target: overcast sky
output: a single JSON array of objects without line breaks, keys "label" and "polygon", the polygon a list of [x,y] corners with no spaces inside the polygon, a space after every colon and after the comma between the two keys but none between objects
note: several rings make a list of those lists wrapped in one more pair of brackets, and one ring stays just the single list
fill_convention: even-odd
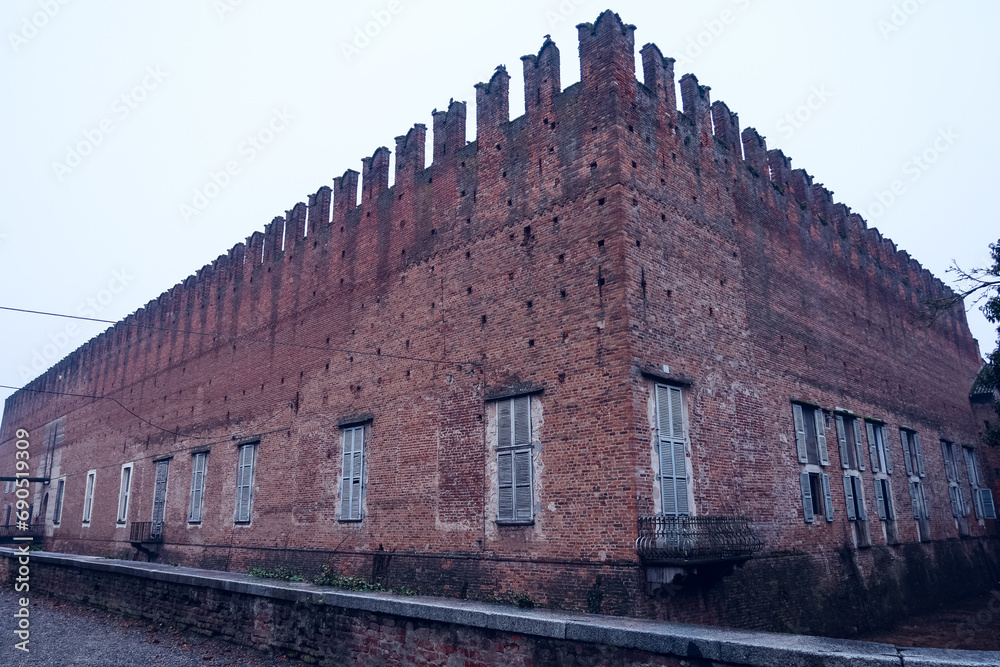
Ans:
[{"label": "overcast sky", "polygon": [[[580,78],[575,24],[594,21],[608,0],[509,0],[499,3],[416,0],[341,2],[257,0],[176,0],[166,3],[89,0],[4,0],[0,13],[0,85],[6,100],[0,107],[0,204],[0,305],[118,320],[144,305],[345,171],[420,121],[430,126],[433,108],[446,108],[450,98],[469,101],[468,139],[475,139],[474,83],[488,80],[497,65],[505,64],[511,74],[512,116],[524,113],[520,56],[537,53],[546,33],[561,47],[564,88]],[[952,259],[966,267],[984,265],[1000,231],[995,215],[1000,138],[993,124],[1000,101],[1000,3],[988,0],[843,0],[834,4],[796,0],[618,1],[610,7],[635,26],[637,48],[650,41],[677,60],[677,76],[692,71],[739,115],[742,127],[753,126],[803,168],[944,281]],[[21,386],[106,327],[0,311],[0,384]],[[969,321],[984,353],[996,345],[996,331],[973,309]],[[214,188],[212,176],[232,161],[240,170]]]}]

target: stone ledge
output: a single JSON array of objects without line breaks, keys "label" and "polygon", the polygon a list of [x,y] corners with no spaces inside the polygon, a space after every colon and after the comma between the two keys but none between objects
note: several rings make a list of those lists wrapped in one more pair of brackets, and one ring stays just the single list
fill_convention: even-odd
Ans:
[{"label": "stone ledge", "polygon": [[[301,582],[281,582],[257,579],[245,574],[106,559],[97,557],[34,551],[29,554],[32,561],[76,569],[98,571],[267,598],[313,604],[526,635],[599,644],[654,653],[758,667],[881,667],[969,667],[1000,666],[1000,653],[928,649],[900,648],[885,644],[671,623],[640,619],[512,608],[447,598],[401,596],[389,593],[353,592]],[[15,558],[14,549],[0,548],[0,557]]]}]

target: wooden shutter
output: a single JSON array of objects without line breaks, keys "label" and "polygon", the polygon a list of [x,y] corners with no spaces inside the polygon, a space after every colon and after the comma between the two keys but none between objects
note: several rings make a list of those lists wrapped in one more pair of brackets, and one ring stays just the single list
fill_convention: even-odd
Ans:
[{"label": "wooden shutter", "polygon": [[842,415],[836,415],[835,419],[835,423],[842,468],[847,469],[850,467],[850,459],[848,451],[848,447],[846,429],[844,419]]},{"label": "wooden shutter", "polygon": [[207,453],[198,453],[193,456],[193,463],[189,517],[189,522],[200,522],[202,518],[205,470],[207,457]]},{"label": "wooden shutter", "polygon": [[686,445],[683,424],[683,392],[680,388],[658,385],[656,389],[657,419],[662,513],[668,515],[689,515]]},{"label": "wooden shutter", "polygon": [[879,472],[879,462],[874,427],[871,422],[866,422],[867,432],[869,447],[869,451],[873,472]]},{"label": "wooden shutter", "polygon": [[920,493],[920,497],[922,509],[922,519],[930,519],[929,503],[927,498],[926,491],[924,483],[918,484],[918,489]]},{"label": "wooden shutter", "polygon": [[815,515],[813,509],[813,502],[810,484],[810,477],[808,472],[802,472],[800,475],[800,482],[803,505],[804,517],[806,523],[813,523],[815,519]]},{"label": "wooden shutter", "polygon": [[957,486],[949,485],[949,494],[952,511],[955,518],[962,518],[961,507],[961,501],[958,495],[959,489]]},{"label": "wooden shutter", "polygon": [[364,431],[363,427],[345,429],[343,433],[344,439],[341,502],[341,520],[361,520],[362,487],[363,483],[363,463]]},{"label": "wooden shutter", "polygon": [[363,482],[363,469],[364,429],[359,427],[354,430],[354,443],[351,492],[351,511],[353,519],[361,519],[361,513]]},{"label": "wooden shutter", "polygon": [[983,518],[988,519],[996,519],[996,510],[991,489],[983,488],[978,490],[981,497],[980,503],[981,502],[983,509]]},{"label": "wooden shutter", "polygon": [[918,473],[921,478],[925,477],[925,471],[919,435],[913,432],[911,440],[911,445],[915,451]]},{"label": "wooden shutter", "polygon": [[922,517],[921,506],[920,508],[919,483],[917,482],[909,482],[909,488],[914,519],[919,521]]},{"label": "wooden shutter", "polygon": [[504,400],[497,403],[497,420],[498,442],[498,448],[508,447],[512,445],[512,428],[511,401]]},{"label": "wooden shutter", "polygon": [[531,521],[533,516],[532,473],[532,449],[514,451],[513,455],[514,489],[514,520],[519,521]]},{"label": "wooden shutter", "polygon": [[911,461],[911,450],[909,442],[909,436],[908,432],[901,430],[900,435],[904,459],[904,463],[907,475],[910,476],[914,474]]},{"label": "wooden shutter", "polygon": [[120,523],[125,521],[127,517],[128,495],[129,495],[132,469],[131,467],[122,467],[119,503],[117,520]]},{"label": "wooden shutter", "polygon": [[825,510],[825,514],[827,522],[834,522],[834,510],[830,485],[830,479],[829,475],[824,473],[822,476],[822,487],[824,495]]},{"label": "wooden shutter", "polygon": [[853,477],[850,475],[844,475],[843,481],[845,494],[847,515],[850,521],[855,521],[857,517],[854,500],[853,481],[852,482]]},{"label": "wooden shutter", "polygon": [[498,453],[498,485],[499,489],[498,502],[498,521],[514,521],[514,482],[513,461],[514,455],[512,450]]},{"label": "wooden shutter", "polygon": [[817,438],[817,442],[820,461],[820,464],[824,466],[829,465],[829,459],[827,442],[825,432],[826,432],[825,419],[822,409],[814,409],[814,415]]},{"label": "wooden shutter", "polygon": [[53,524],[59,524],[61,521],[61,515],[65,484],[65,480],[61,479],[58,482],[55,505],[53,519]]},{"label": "wooden shutter", "polygon": [[517,446],[522,445],[527,445],[531,443],[530,419],[530,397],[525,396],[512,400],[513,432],[513,445]]},{"label": "wooden shutter", "polygon": [[854,496],[856,500],[859,520],[867,521],[868,517],[864,498],[861,477],[852,477]]},{"label": "wooden shutter", "polygon": [[156,469],[156,474],[154,486],[154,493],[152,523],[152,535],[157,536],[162,534],[162,527],[164,518],[167,486],[169,465],[169,461],[158,461]]},{"label": "wooden shutter", "polygon": [[882,484],[880,479],[874,479],[875,496],[878,514],[880,519],[884,521],[887,520],[886,506],[883,491]]},{"label": "wooden shutter", "polygon": [[86,485],[84,511],[83,522],[90,522],[91,518],[93,497],[96,473],[88,473]]},{"label": "wooden shutter", "polygon": [[945,441],[941,441],[942,450],[946,471],[946,475],[949,482],[957,481],[955,477],[955,471],[952,464],[950,448],[949,443]]},{"label": "wooden shutter", "polygon": [[859,470],[864,471],[865,469],[865,463],[861,425],[860,421],[855,418],[852,421],[857,460]]},{"label": "wooden shutter", "polygon": [[802,405],[793,404],[793,413],[798,459],[800,463],[808,463],[808,454],[806,436],[805,424]]},{"label": "wooden shutter", "polygon": [[878,425],[876,428],[880,442],[881,449],[884,453],[885,461],[885,471],[888,475],[893,473],[893,465],[891,455],[891,448],[888,436],[888,431],[884,425]]},{"label": "wooden shutter", "polygon": [[251,515],[251,500],[254,463],[256,444],[241,445],[238,475],[238,492],[237,515],[236,522],[249,522]]}]

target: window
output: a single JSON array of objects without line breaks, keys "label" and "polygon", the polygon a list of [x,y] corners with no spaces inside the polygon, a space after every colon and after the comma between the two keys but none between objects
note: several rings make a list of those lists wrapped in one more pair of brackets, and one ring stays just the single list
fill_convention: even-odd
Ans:
[{"label": "window", "polygon": [[62,511],[65,486],[65,479],[59,479],[57,484],[56,496],[53,517],[53,524],[58,526],[61,522],[61,515]]},{"label": "window", "polygon": [[796,443],[798,458],[800,463],[825,466],[829,464],[825,418],[822,410],[811,406],[795,403],[793,409]]},{"label": "window", "polygon": [[861,431],[861,421],[848,414],[836,414],[835,423],[842,465],[843,469],[856,470],[865,470],[865,464]]},{"label": "window", "polygon": [[913,515],[918,527],[918,536],[920,541],[930,541],[930,521],[929,506],[923,482],[911,480],[909,484]]},{"label": "window", "polygon": [[531,426],[531,400],[529,395],[497,401],[497,426],[498,504],[497,523],[531,523],[533,519],[533,452]]},{"label": "window", "polygon": [[901,428],[900,432],[905,468],[908,476],[914,476],[925,477],[924,465],[919,436],[916,432],[908,429]]},{"label": "window", "polygon": [[83,524],[89,524],[91,519],[94,491],[96,480],[96,470],[90,470],[87,475],[85,491],[85,497],[83,515]]},{"label": "window", "polygon": [[673,516],[689,515],[689,496],[687,466],[687,450],[683,416],[683,390],[672,386],[656,385],[656,410],[657,438],[661,508],[661,514]]},{"label": "window", "polygon": [[[860,547],[866,547],[871,545],[867,514],[860,475],[853,474],[844,474],[844,487],[848,519],[851,523],[856,545]],[[859,424],[855,419],[855,425]]]},{"label": "window", "polygon": [[5,526],[9,526],[10,524],[10,519],[12,511],[12,505],[8,505],[6,515]]},{"label": "window", "polygon": [[965,458],[970,486],[976,512],[977,519],[996,519],[996,514],[991,489],[984,488],[979,471],[978,460],[975,450],[969,447],[963,447],[963,453]]},{"label": "window", "polygon": [[190,499],[189,514],[188,521],[192,523],[200,523],[202,520],[202,513],[205,483],[205,475],[207,460],[207,452],[199,452],[192,455],[192,475]]},{"label": "window", "polygon": [[129,499],[132,479],[133,464],[129,463],[122,466],[121,474],[120,493],[118,507],[117,523],[121,525],[125,524],[127,519]]},{"label": "window", "polygon": [[832,522],[834,518],[834,511],[831,494],[829,474],[819,473],[801,472],[800,477],[800,482],[803,500],[804,516],[806,523],[814,523],[816,516],[825,516],[827,522]]},{"label": "window", "polygon": [[950,441],[942,440],[941,445],[949,487],[949,496],[953,515],[956,520],[960,537],[970,535],[967,521],[968,509],[960,484],[959,473],[959,468],[955,446]]},{"label": "window", "polygon": [[237,484],[237,505],[235,522],[240,523],[249,523],[251,519],[252,490],[256,449],[258,442],[241,445],[239,449],[239,454]]},{"label": "window", "polygon": [[892,474],[893,468],[889,445],[887,439],[887,433],[883,423],[869,420],[866,423],[869,446],[869,450],[873,473],[881,473]]},{"label": "window", "polygon": [[362,521],[362,506],[364,491],[364,426],[357,426],[343,429],[343,456],[340,521]]},{"label": "window", "polygon": [[874,481],[876,503],[880,520],[883,522],[887,543],[892,544],[897,544],[899,540],[896,532],[895,521],[895,514],[890,482],[888,478],[876,478]]},{"label": "window", "polygon": [[150,535],[154,538],[161,537],[164,518],[167,486],[169,466],[169,460],[161,460],[156,462],[156,473],[154,485],[154,493],[151,531]]}]

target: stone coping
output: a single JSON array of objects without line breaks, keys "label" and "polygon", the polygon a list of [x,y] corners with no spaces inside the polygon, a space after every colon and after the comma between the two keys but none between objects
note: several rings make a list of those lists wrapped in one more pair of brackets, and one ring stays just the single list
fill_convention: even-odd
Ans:
[{"label": "stone coping", "polygon": [[[896,667],[1000,667],[1000,653],[935,649],[899,648],[888,644],[764,632],[538,609],[523,609],[457,599],[372,592],[354,592],[302,582],[288,582],[250,577],[246,574],[108,559],[100,557],[32,551],[29,558],[34,562],[206,588],[213,588],[247,595],[341,608],[512,633],[601,644],[662,654],[761,667],[863,667],[889,665]],[[15,558],[14,549],[0,547],[0,557]]]}]

